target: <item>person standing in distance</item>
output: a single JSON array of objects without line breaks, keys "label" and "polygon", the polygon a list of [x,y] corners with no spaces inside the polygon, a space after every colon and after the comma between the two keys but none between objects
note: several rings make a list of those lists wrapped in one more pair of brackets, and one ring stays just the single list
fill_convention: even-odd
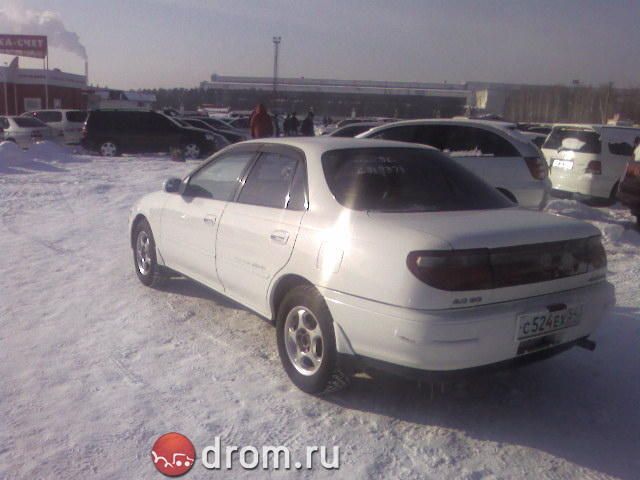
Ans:
[{"label": "person standing in distance", "polygon": [[258,138],[273,137],[273,125],[271,116],[267,112],[266,107],[262,104],[258,104],[250,120],[250,130],[252,138]]}]

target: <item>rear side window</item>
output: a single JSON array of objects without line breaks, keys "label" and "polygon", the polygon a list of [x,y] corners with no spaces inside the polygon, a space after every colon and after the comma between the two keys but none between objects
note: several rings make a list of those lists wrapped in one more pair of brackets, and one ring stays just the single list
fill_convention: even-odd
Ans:
[{"label": "rear side window", "polygon": [[251,170],[238,198],[237,202],[276,208],[285,208],[288,202],[290,189],[298,161],[294,158],[285,155],[269,152],[261,155]]},{"label": "rear side window", "polygon": [[62,112],[54,111],[43,111],[41,112],[36,112],[35,115],[36,118],[46,123],[61,122],[62,120]]},{"label": "rear side window", "polygon": [[370,137],[373,138],[390,140],[399,141],[410,142],[414,142],[417,126],[403,126],[388,128],[374,134]]},{"label": "rear side window", "polygon": [[633,155],[634,149],[633,145],[630,143],[622,141],[614,141],[608,143],[608,147],[611,154],[616,155],[625,156],[629,157],[629,156]]},{"label": "rear side window", "polygon": [[490,131],[475,127],[459,126],[447,126],[448,134],[444,140],[443,151],[455,156],[482,156],[505,157],[515,157],[520,156],[519,152],[510,142],[499,135]]},{"label": "rear side window", "polygon": [[636,141],[640,141],[640,129],[636,130],[630,129],[604,128],[602,138],[606,141],[610,154],[628,157],[632,156],[634,152],[634,145]]},{"label": "rear side window", "polygon": [[597,154],[601,153],[601,144],[600,135],[596,132],[592,130],[585,130],[566,128],[554,128],[543,145],[543,149],[565,150],[569,150],[581,153],[586,153]]},{"label": "rear side window", "polygon": [[40,127],[47,126],[43,122],[35,118],[29,117],[15,117],[13,119],[17,126],[22,127],[29,128],[36,127]]},{"label": "rear side window", "polygon": [[168,118],[162,115],[154,113],[145,114],[144,121],[144,125],[149,131],[156,132],[169,132],[175,129],[175,124]]},{"label": "rear side window", "polygon": [[322,164],[327,184],[338,202],[345,207],[357,210],[364,210],[398,212],[423,212],[494,209],[510,207],[512,203],[496,190],[469,171],[437,151],[407,148],[361,148],[330,151],[322,156]]},{"label": "rear side window", "polygon": [[87,121],[87,127],[92,128],[98,129],[104,131],[113,131],[117,129],[117,125],[122,122],[118,122],[117,114],[114,112],[103,112],[97,111],[89,114]]},{"label": "rear side window", "polygon": [[66,117],[67,121],[75,123],[84,123],[87,117],[87,112],[83,111],[69,111],[67,112],[66,113]]}]

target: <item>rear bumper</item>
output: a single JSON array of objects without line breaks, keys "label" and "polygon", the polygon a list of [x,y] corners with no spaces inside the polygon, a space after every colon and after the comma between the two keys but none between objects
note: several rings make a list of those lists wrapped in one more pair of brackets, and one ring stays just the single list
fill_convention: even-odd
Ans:
[{"label": "rear bumper", "polygon": [[372,371],[379,371],[388,373],[413,380],[433,382],[433,381],[442,382],[451,381],[491,374],[499,371],[518,368],[553,357],[576,346],[578,340],[569,342],[499,362],[481,366],[454,370],[443,371],[426,370],[398,365],[371,358],[354,355],[340,354],[339,359],[341,369],[346,372]]},{"label": "rear bumper", "polygon": [[[600,282],[583,288],[514,301],[471,308],[431,311],[415,310],[387,305],[321,288],[336,325],[338,351],[402,367],[430,371],[452,371],[484,366],[515,359],[529,354],[538,348],[543,349],[569,344],[592,333],[615,302],[615,289],[609,282]],[[544,310],[547,306],[560,303],[584,306],[580,324],[539,337],[540,346],[517,340],[517,318],[519,314]]]},{"label": "rear bumper", "polygon": [[614,184],[610,179],[602,176],[602,175],[585,174],[559,175],[551,176],[554,195],[559,196],[565,195],[568,197],[582,198],[586,199],[593,198],[609,198],[612,189]]}]

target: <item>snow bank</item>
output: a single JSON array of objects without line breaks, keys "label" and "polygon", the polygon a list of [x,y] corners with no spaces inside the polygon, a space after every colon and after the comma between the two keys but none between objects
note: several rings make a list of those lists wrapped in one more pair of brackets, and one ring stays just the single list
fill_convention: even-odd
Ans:
[{"label": "snow bank", "polygon": [[11,166],[17,164],[19,164],[28,160],[27,154],[16,144],[13,142],[5,141],[0,143],[0,167],[7,165]]},{"label": "snow bank", "polygon": [[635,228],[633,219],[629,211],[625,208],[595,208],[573,200],[551,200],[544,209],[549,213],[566,216],[591,222],[600,230],[606,243],[619,244],[628,244],[634,246],[640,246],[640,234]]},{"label": "snow bank", "polygon": [[28,155],[33,159],[44,161],[50,161],[67,162],[72,160],[72,156],[67,148],[51,141],[42,141],[34,144],[28,149]]}]

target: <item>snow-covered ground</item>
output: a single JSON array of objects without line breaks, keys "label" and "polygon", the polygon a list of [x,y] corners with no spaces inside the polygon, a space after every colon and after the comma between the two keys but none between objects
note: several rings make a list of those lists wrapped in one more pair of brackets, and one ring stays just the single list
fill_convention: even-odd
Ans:
[{"label": "snow-covered ground", "polygon": [[[340,478],[388,478],[539,479],[638,478],[640,470],[640,234],[632,228],[632,218],[623,208],[595,209],[569,201],[552,201],[548,210],[594,222],[605,234],[611,279],[617,287],[618,305],[594,337],[599,347],[593,353],[577,348],[543,363],[436,390],[396,378],[357,379],[350,390],[321,400],[294,389],[279,365],[272,326],[252,313],[191,281],[175,279],[160,291],[143,287],[134,275],[127,233],[128,208],[142,194],[160,188],[163,178],[182,175],[198,163],[179,164],[164,158],[100,158],[70,154],[48,147],[26,154],[2,144],[0,156],[0,478],[16,479],[37,478],[161,478],[150,462],[150,446],[160,434],[174,430],[188,435],[199,450],[221,435],[223,445],[288,445],[294,456],[307,445],[341,446]],[[209,472],[198,462],[186,478],[265,477],[265,471]],[[282,472],[273,475],[326,478],[335,473],[318,468],[312,471]]]}]

